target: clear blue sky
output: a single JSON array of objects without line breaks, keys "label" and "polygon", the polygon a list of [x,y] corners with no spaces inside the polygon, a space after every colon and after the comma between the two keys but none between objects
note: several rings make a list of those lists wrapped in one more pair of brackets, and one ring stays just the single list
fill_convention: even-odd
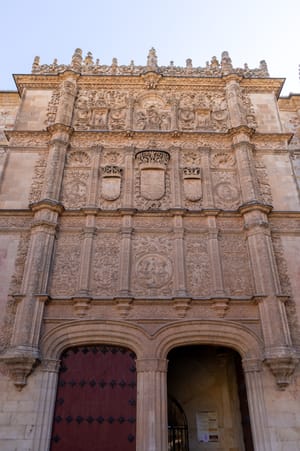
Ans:
[{"label": "clear blue sky", "polygon": [[34,56],[39,54],[42,63],[49,64],[57,57],[59,63],[69,63],[75,47],[81,47],[84,53],[91,51],[95,59],[99,57],[101,64],[110,64],[113,57],[117,57],[120,64],[128,64],[133,59],[136,64],[145,64],[148,51],[152,46],[156,48],[160,65],[167,65],[172,59],[176,65],[185,65],[186,58],[192,58],[194,66],[203,66],[214,54],[219,58],[223,50],[228,50],[235,67],[241,67],[246,61],[250,68],[258,67],[260,60],[265,59],[271,76],[287,78],[283,94],[287,96],[288,92],[300,93],[300,85],[298,68],[300,61],[300,0],[191,0],[15,0],[3,0],[0,10],[1,16],[0,39],[1,45],[0,90],[14,90],[15,86],[12,77],[12,73],[29,73]]}]

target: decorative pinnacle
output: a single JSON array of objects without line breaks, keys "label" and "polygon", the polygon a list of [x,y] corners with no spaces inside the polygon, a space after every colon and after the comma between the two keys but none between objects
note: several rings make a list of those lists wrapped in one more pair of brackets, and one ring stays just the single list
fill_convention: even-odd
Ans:
[{"label": "decorative pinnacle", "polygon": [[152,47],[149,51],[147,59],[147,68],[150,70],[156,71],[158,68],[158,63],[157,59],[156,50]]},{"label": "decorative pinnacle", "polygon": [[233,68],[232,66],[232,62],[228,52],[227,51],[223,51],[222,54],[221,65],[222,71],[224,74],[228,74],[232,72]]},{"label": "decorative pinnacle", "polygon": [[82,51],[80,48],[76,48],[74,53],[72,57],[72,60],[71,65],[74,70],[79,72],[81,71],[82,61]]}]

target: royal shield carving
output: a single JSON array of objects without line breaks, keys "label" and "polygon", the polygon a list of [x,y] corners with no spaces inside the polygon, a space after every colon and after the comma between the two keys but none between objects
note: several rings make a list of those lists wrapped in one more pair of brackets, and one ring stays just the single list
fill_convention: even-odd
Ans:
[{"label": "royal shield carving", "polygon": [[184,168],[183,171],[183,181],[184,193],[187,200],[195,202],[198,201],[202,198],[202,190],[201,169],[199,168]]},{"label": "royal shield carving", "polygon": [[148,200],[158,200],[162,198],[165,194],[165,175],[168,162],[170,157],[168,153],[163,151],[157,151],[151,150],[149,151],[145,151],[139,152],[136,156],[140,169],[140,192],[143,197]]},{"label": "royal shield carving", "polygon": [[152,200],[159,200],[164,196],[165,192],[165,170],[157,168],[151,169],[141,169],[141,194],[145,199]]},{"label": "royal shield carving", "polygon": [[121,177],[122,169],[116,166],[107,166],[103,168],[102,179],[102,196],[104,199],[113,201],[119,198],[121,193]]}]

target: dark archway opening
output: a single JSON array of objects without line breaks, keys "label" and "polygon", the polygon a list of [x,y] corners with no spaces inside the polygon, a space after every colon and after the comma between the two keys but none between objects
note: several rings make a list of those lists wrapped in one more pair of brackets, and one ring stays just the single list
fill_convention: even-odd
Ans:
[{"label": "dark archway opening", "polygon": [[60,367],[51,441],[51,451],[99,451],[134,451],[136,447],[135,441],[136,419],[136,377],[135,354],[127,348],[109,345],[87,345],[69,348],[62,354]]},{"label": "dark archway opening", "polygon": [[175,399],[186,418],[186,430],[188,430],[188,439],[184,443],[184,447],[172,448],[169,434],[169,450],[184,451],[218,450],[222,449],[234,451],[254,451],[251,432],[245,381],[240,355],[232,349],[206,345],[195,345],[175,348],[169,352],[168,358],[169,362],[167,382],[168,386],[169,402],[168,410],[170,413],[170,403]]},{"label": "dark archway opening", "polygon": [[188,440],[188,428],[186,416],[183,409],[175,398],[168,396],[168,451],[189,451]]}]

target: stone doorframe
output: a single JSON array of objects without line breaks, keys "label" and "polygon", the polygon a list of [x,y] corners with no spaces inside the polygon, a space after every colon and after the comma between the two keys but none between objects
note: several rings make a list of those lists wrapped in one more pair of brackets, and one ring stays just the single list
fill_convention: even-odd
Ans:
[{"label": "stone doorframe", "polygon": [[65,323],[55,327],[44,335],[41,341],[41,351],[44,358],[39,371],[43,372],[36,422],[36,427],[33,446],[33,451],[45,450],[49,449],[52,424],[57,385],[60,355],[68,347],[88,344],[92,345],[104,343],[126,347],[132,350],[137,355],[137,426],[136,434],[137,440],[136,451],[167,451],[167,356],[170,350],[179,346],[194,345],[216,345],[231,348],[241,355],[245,376],[253,439],[255,451],[271,451],[271,447],[263,392],[262,377],[263,342],[253,331],[242,325],[223,320],[215,321],[204,321],[196,320],[172,322],[159,328],[155,333],[149,334],[140,326],[129,322],[115,321],[81,320]]}]

